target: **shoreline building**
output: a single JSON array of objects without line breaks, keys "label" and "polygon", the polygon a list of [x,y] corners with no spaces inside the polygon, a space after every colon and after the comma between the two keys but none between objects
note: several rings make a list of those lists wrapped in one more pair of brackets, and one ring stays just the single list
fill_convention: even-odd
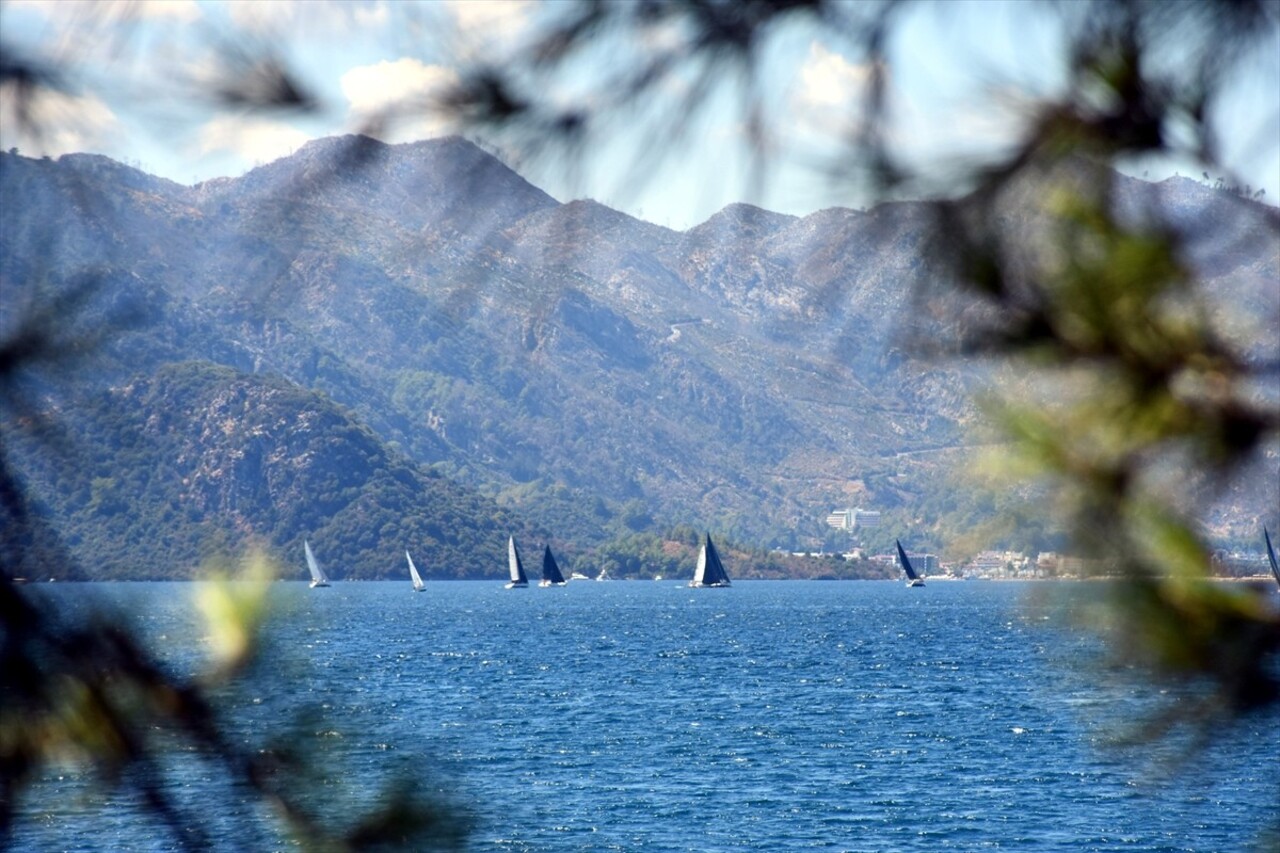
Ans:
[{"label": "shoreline building", "polygon": [[859,508],[847,508],[832,511],[826,518],[826,522],[830,527],[842,530],[853,530],[859,528],[874,528],[880,525],[881,515],[880,511],[866,510]]}]

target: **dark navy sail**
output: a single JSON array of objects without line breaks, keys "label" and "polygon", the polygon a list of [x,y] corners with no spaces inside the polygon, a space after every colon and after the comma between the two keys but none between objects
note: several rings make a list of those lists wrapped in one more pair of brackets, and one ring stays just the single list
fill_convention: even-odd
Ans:
[{"label": "dark navy sail", "polygon": [[907,585],[913,587],[925,585],[923,579],[919,577],[913,568],[908,557],[899,540],[895,540],[901,565],[908,579]]},{"label": "dark navy sail", "polygon": [[1280,566],[1277,561],[1277,557],[1267,530],[1264,526],[1264,535],[1266,547],[1271,569],[1278,585],[1280,585]]},{"label": "dark navy sail", "polygon": [[700,552],[694,578],[690,585],[692,587],[730,587],[730,581],[715,547],[708,533]]},{"label": "dark navy sail", "polygon": [[565,585],[566,582],[548,544],[544,551],[542,566],[542,578],[540,582],[540,586],[558,586]]}]

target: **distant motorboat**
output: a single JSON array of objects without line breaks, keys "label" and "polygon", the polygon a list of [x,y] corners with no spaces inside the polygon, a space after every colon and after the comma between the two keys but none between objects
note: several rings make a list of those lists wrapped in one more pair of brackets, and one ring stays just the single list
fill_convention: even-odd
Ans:
[{"label": "distant motorboat", "polygon": [[564,586],[566,582],[551,551],[549,545],[545,546],[542,564],[542,576],[539,585],[541,587],[560,586]]},{"label": "distant motorboat", "polygon": [[731,586],[729,578],[716,549],[708,533],[700,550],[693,581],[688,585],[692,588],[706,588],[727,587]]},{"label": "distant motorboat", "polygon": [[406,557],[411,578],[413,589],[418,592],[425,591],[425,584],[418,571],[408,551],[406,549]]},{"label": "distant motorboat", "polygon": [[915,571],[912,566],[908,557],[899,540],[895,540],[900,562],[908,580],[906,584],[909,587],[922,587],[925,585],[924,581]]},{"label": "distant motorboat", "polygon": [[1277,561],[1277,557],[1267,529],[1264,526],[1264,537],[1271,570],[1276,581],[1280,587],[1280,566]]},{"label": "distant motorboat", "polygon": [[580,572],[575,571],[571,575],[569,579],[572,580],[590,580],[589,576],[586,575]]},{"label": "distant motorboat", "polygon": [[508,546],[508,557],[510,580],[504,587],[508,589],[515,588],[523,588],[528,586],[528,581],[518,549],[513,536],[510,536]]},{"label": "distant motorboat", "polygon": [[304,551],[306,560],[311,577],[310,588],[330,587],[330,582],[323,569],[319,565],[311,549],[307,540],[304,540]]}]

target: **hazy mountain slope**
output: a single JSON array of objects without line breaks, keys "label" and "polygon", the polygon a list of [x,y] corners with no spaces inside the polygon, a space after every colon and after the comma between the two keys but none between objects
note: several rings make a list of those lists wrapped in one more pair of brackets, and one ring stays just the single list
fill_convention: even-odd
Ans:
[{"label": "hazy mountain slope", "polygon": [[[0,283],[58,288],[88,273],[104,284],[86,315],[91,324],[121,307],[140,308],[137,322],[96,360],[97,379],[115,386],[176,361],[210,361],[248,373],[270,373],[332,397],[397,451],[532,517],[554,536],[587,543],[609,536],[637,504],[658,524],[688,522],[761,544],[822,535],[829,508],[862,504],[917,518],[922,507],[968,499],[942,476],[973,423],[970,367],[922,358],[951,313],[924,296],[926,207],[904,202],[861,212],[834,208],[798,218],[735,204],[683,234],[642,222],[592,201],[558,203],[472,144],[453,138],[394,146],[350,136],[310,143],[289,157],[236,177],[183,188],[99,158],[76,156],[46,162],[0,153],[0,195],[24,204],[0,223]],[[1231,328],[1263,337],[1276,326],[1270,304],[1254,310],[1277,266],[1271,247],[1221,236],[1244,231],[1263,208],[1237,205],[1241,223],[1222,216],[1223,194],[1191,182],[1169,186],[1122,180],[1120,186],[1187,226],[1210,221],[1193,242],[1194,259],[1232,307]],[[0,304],[0,322],[15,323],[21,309]]]},{"label": "hazy mountain slope", "polygon": [[[500,577],[507,535],[528,533],[515,518],[473,492],[425,471],[387,448],[376,435],[324,397],[278,379],[247,375],[206,363],[176,363],[90,398],[62,414],[62,423],[76,441],[52,445],[21,437],[14,449],[19,469],[27,472],[29,488],[53,517],[73,555],[97,577],[189,577],[199,570],[202,558],[256,543],[268,546],[302,578],[301,539],[307,536],[336,579],[403,575],[403,549],[412,548],[421,571],[432,577]],[[150,558],[147,565],[136,564],[141,553]]]}]

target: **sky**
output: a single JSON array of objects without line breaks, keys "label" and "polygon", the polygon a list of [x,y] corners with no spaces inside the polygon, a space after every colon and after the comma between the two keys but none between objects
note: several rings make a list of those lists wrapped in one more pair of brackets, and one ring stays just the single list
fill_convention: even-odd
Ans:
[{"label": "sky", "polygon": [[[563,11],[560,5],[512,0],[303,2],[0,0],[0,36],[5,50],[59,69],[62,91],[38,98],[34,113],[44,131],[38,139],[22,134],[11,91],[0,92],[0,147],[31,156],[95,152],[184,184],[238,174],[294,152],[312,138],[362,131],[396,144],[459,131],[431,105],[433,98],[479,63],[498,65],[529,42],[547,16]],[[871,201],[862,184],[824,169],[847,133],[858,131],[849,118],[871,75],[854,48],[832,33],[797,24],[776,28],[762,51],[757,86],[769,132],[769,169],[755,170],[742,109],[742,87],[726,74],[682,137],[672,137],[681,97],[697,84],[696,70],[683,67],[662,81],[653,105],[626,116],[569,156],[551,156],[530,147],[527,139],[479,137],[525,177],[561,201],[588,197],[648,221],[683,231],[736,201],[800,216],[828,206],[863,207]],[[1067,81],[1056,18],[1037,0],[956,0],[910,12],[892,43],[894,114],[886,133],[893,148],[934,163],[995,149],[1016,136],[1027,103],[1060,91]],[[1242,74],[1220,111],[1224,163],[1274,204],[1280,193],[1280,40]],[[597,105],[619,69],[681,40],[682,32],[649,31],[638,42],[609,38],[554,77],[531,82],[557,106]],[[262,50],[277,54],[314,99],[314,109],[263,111],[205,97],[218,68]],[[1202,176],[1197,163],[1130,163],[1134,174]]]}]

